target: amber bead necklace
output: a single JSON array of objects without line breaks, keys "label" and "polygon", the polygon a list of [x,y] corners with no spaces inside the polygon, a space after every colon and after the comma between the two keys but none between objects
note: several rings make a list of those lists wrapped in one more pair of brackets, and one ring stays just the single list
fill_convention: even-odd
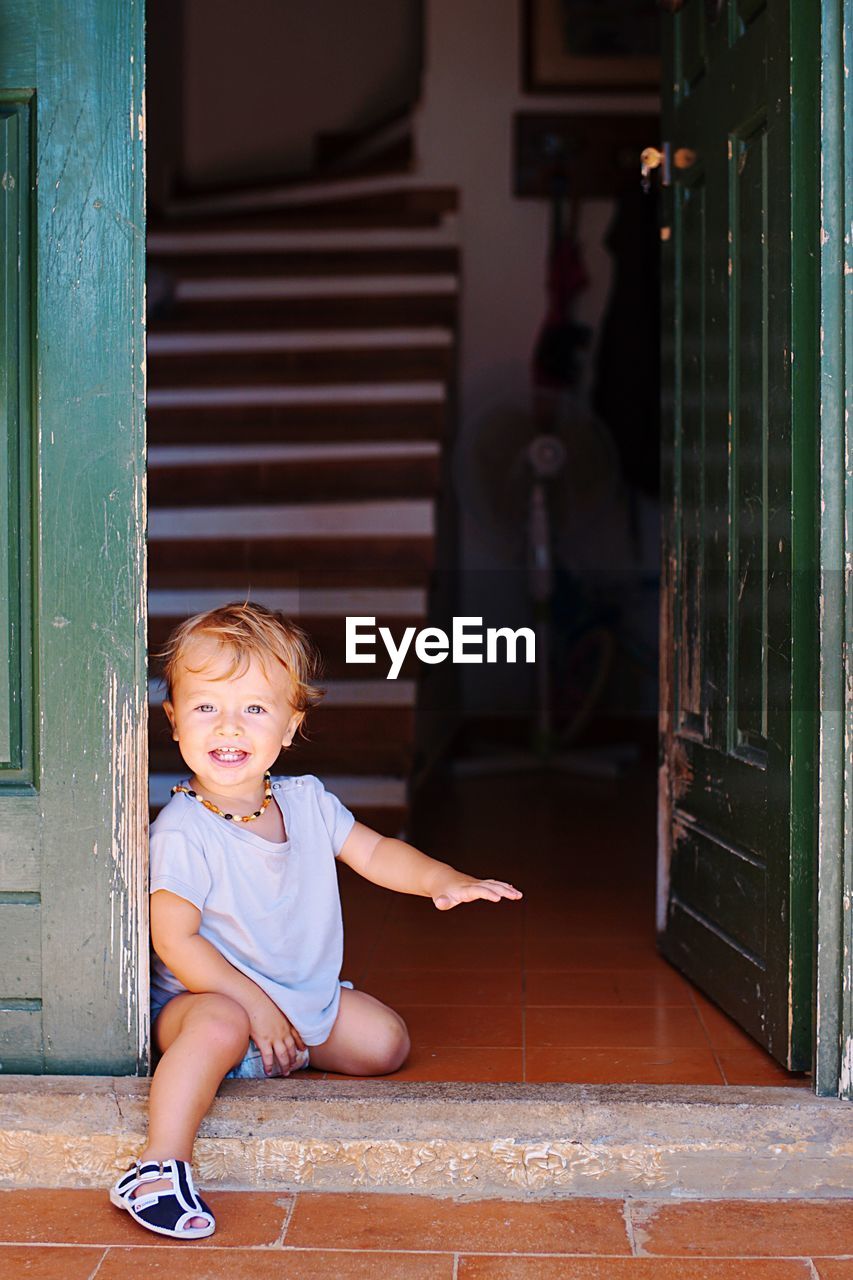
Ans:
[{"label": "amber bead necklace", "polygon": [[190,788],[178,784],[171,788],[171,794],[182,793],[197,801],[210,811],[226,820],[244,823],[250,822],[260,817],[267,809],[272,799],[271,776],[269,770],[264,774],[265,790],[264,799],[260,808],[252,814],[246,815],[237,815],[225,812]]}]

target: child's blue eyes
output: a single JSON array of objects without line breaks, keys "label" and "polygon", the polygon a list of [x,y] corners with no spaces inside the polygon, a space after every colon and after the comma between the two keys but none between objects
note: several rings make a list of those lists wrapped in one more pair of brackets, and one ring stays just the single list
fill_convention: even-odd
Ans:
[{"label": "child's blue eyes", "polygon": [[[265,713],[265,709],[257,704],[251,704],[247,709],[248,712],[257,713],[261,714]],[[201,712],[211,712],[215,710],[214,706],[211,704],[201,704],[196,709]]]}]

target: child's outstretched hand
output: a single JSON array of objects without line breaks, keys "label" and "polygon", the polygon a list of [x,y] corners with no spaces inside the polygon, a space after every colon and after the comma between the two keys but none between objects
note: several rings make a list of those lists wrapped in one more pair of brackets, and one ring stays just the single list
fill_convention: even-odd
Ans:
[{"label": "child's outstretched hand", "polygon": [[496,902],[502,899],[517,900],[523,896],[521,892],[509,883],[492,879],[478,880],[470,876],[458,875],[441,887],[441,891],[432,897],[437,910],[448,910],[460,904],[481,899]]}]

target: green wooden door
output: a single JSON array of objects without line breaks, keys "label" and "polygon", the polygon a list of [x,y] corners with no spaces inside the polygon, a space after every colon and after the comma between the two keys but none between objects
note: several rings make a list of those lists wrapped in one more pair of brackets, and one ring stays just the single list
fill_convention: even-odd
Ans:
[{"label": "green wooden door", "polygon": [[819,6],[811,0],[691,0],[666,18],[664,137],[670,144],[671,184],[664,188],[664,279],[665,479],[660,818],[660,924],[665,954],[789,1069],[808,1069],[812,1060],[813,916],[815,845],[816,604],[815,599],[817,403],[815,385],[817,318],[815,305]]},{"label": "green wooden door", "polygon": [[0,644],[0,1071],[134,1072],[145,1052],[145,993],[137,990],[137,965],[145,932],[144,862],[146,809],[144,551],[144,448],[143,3],[139,0],[0,0]]}]

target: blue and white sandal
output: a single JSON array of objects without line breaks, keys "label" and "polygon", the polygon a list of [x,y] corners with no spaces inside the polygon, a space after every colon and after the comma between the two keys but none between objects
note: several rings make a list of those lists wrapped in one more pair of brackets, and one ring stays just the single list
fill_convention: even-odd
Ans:
[{"label": "blue and white sandal", "polygon": [[[190,1163],[175,1159],[168,1159],[162,1162],[148,1161],[144,1163],[137,1161],[110,1190],[109,1194],[112,1205],[127,1211],[142,1226],[155,1233],[179,1239],[198,1239],[212,1235],[215,1230],[215,1218],[195,1189]],[[138,1195],[134,1193],[146,1184],[164,1178],[171,1179],[172,1187]],[[204,1227],[187,1227],[187,1223],[194,1217],[208,1219]]]}]

